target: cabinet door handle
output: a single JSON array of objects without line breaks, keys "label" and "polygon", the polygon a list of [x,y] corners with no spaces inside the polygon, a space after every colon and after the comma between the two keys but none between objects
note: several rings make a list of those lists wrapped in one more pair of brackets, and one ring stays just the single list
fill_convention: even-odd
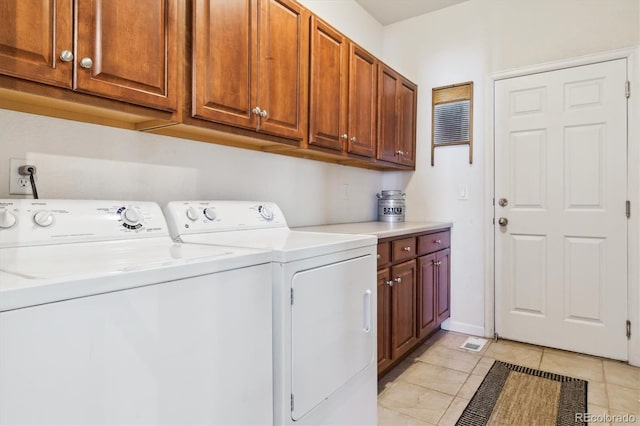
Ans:
[{"label": "cabinet door handle", "polygon": [[60,58],[61,61],[66,62],[71,62],[74,58],[74,56],[72,52],[68,50],[63,50],[60,54],[59,58]]},{"label": "cabinet door handle", "polygon": [[393,281],[387,281],[386,283],[389,287],[393,287],[394,284]]},{"label": "cabinet door handle", "polygon": [[381,259],[381,255],[379,254],[377,254],[377,260],[380,260]]},{"label": "cabinet door handle", "polygon": [[403,156],[404,154],[404,152],[400,150],[396,151],[396,154],[400,156]]},{"label": "cabinet door handle", "polygon": [[437,266],[440,266],[441,265],[441,261],[438,261],[434,263],[436,267]]},{"label": "cabinet door handle", "polygon": [[252,113],[256,115],[261,115],[261,110],[257,105],[256,107],[252,109]]},{"label": "cabinet door handle", "polygon": [[348,139],[348,135],[345,133],[346,134],[342,134],[340,137],[345,140]]},{"label": "cabinet door handle", "polygon": [[436,244],[440,244],[443,242],[439,239],[437,240],[432,241]]},{"label": "cabinet door handle", "polygon": [[93,65],[93,63],[92,59],[88,57],[85,57],[81,59],[80,64],[81,67],[86,69],[90,69]]},{"label": "cabinet door handle", "polygon": [[398,277],[393,280],[394,281],[399,284],[403,281],[402,280],[401,277]]},{"label": "cabinet door handle", "polygon": [[260,114],[262,118],[266,118],[268,114],[269,113],[265,110],[262,110],[260,113]]},{"label": "cabinet door handle", "polygon": [[411,251],[411,247],[409,246],[406,247],[405,248],[404,246],[403,251],[408,252],[409,252]]},{"label": "cabinet door handle", "polygon": [[372,294],[371,290],[367,289],[363,296],[363,308],[364,313],[363,320],[363,330],[365,333],[369,333],[371,329],[371,294]]}]

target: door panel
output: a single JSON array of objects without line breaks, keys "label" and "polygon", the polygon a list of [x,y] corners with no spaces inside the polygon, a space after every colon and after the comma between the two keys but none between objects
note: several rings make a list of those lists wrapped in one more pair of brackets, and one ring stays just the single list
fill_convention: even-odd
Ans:
[{"label": "door panel", "polygon": [[[177,101],[176,83],[177,61],[177,0],[140,0],[133,2],[126,0],[78,0],[78,21],[76,89],[124,101],[170,110],[176,109]],[[94,63],[89,69],[79,66],[83,58],[90,58]],[[132,38],[133,32],[144,36]]]},{"label": "door panel", "polygon": [[416,318],[416,260],[412,260],[392,267],[392,281],[394,282],[392,293],[392,345],[393,359],[397,358],[413,347],[417,341]]},{"label": "door panel", "polygon": [[379,122],[378,137],[379,136],[377,158],[385,161],[396,162],[396,154],[398,142],[398,121],[397,100],[398,82],[399,76],[391,69],[381,64],[379,67],[379,89],[381,92],[378,101],[378,118]]},{"label": "door panel", "polygon": [[435,261],[436,263],[435,253],[418,258],[418,296],[419,300],[418,311],[418,338],[420,339],[426,336],[437,327],[436,308],[436,302],[435,297],[437,294],[435,286],[436,279],[435,272]]},{"label": "door panel", "polygon": [[293,420],[298,420],[323,400],[374,361],[376,335],[373,321],[376,317],[376,309],[377,303],[373,283],[365,279],[370,276],[367,272],[372,265],[369,257],[358,258],[305,271],[295,274],[292,281],[292,287],[294,294],[294,302],[291,308],[292,358],[291,367],[292,393],[296,399],[292,415]]},{"label": "door panel", "polygon": [[382,371],[390,364],[392,359],[391,348],[391,288],[388,284],[390,280],[390,272],[388,268],[378,270],[377,275],[377,320],[378,342],[377,348],[378,358],[378,372]]},{"label": "door panel", "polygon": [[346,140],[340,137],[347,132],[347,106],[346,102],[348,86],[348,42],[346,37],[312,15],[311,22],[311,45],[310,62],[311,66],[310,75],[310,127],[309,144],[342,151]]},{"label": "door panel", "polygon": [[450,248],[437,252],[435,258],[436,262],[437,288],[436,296],[437,308],[437,321],[439,325],[441,323],[450,316]]},{"label": "door panel", "polygon": [[257,104],[257,37],[257,0],[196,0],[194,4],[193,54],[194,78],[194,101],[193,110],[196,117],[248,128],[256,128],[258,118],[250,112]]},{"label": "door panel", "polygon": [[350,49],[349,90],[349,131],[348,152],[368,157],[373,157],[377,130],[376,124],[377,68],[377,62],[375,58],[362,49],[352,43]]},{"label": "door panel", "polygon": [[308,58],[309,15],[305,8],[290,0],[261,0],[259,27],[259,77],[260,81],[258,97],[259,106],[267,115],[260,119],[260,130],[282,136],[298,139],[303,139],[306,128],[306,114],[303,114],[306,105]]},{"label": "door panel", "polygon": [[72,80],[73,62],[63,62],[58,58],[63,50],[74,51],[73,40],[73,17],[72,0],[2,0],[0,4],[0,14],[3,18],[0,27],[0,73],[17,77],[68,88],[72,88]]},{"label": "door panel", "polygon": [[[628,359],[625,326],[627,315],[627,219],[625,215],[627,147],[627,102],[624,92],[626,77],[626,60],[617,60],[498,81],[495,85],[495,217],[509,219],[506,226],[496,225],[496,331],[502,336],[516,340],[617,359]],[[499,204],[501,198],[508,200],[504,207]]]},{"label": "door panel", "polygon": [[415,166],[416,123],[417,105],[417,87],[413,84],[401,78],[399,89],[399,102],[398,106],[399,110],[398,116],[399,124],[399,138],[398,142],[401,153],[398,157],[399,164],[410,166]]}]

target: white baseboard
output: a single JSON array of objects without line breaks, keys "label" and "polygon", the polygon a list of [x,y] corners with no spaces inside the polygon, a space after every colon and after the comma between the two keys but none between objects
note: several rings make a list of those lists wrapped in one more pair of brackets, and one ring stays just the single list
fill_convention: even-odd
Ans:
[{"label": "white baseboard", "polygon": [[441,323],[441,328],[445,330],[457,332],[471,335],[476,336],[485,337],[485,331],[484,327],[466,323],[456,321],[452,321],[450,318]]}]

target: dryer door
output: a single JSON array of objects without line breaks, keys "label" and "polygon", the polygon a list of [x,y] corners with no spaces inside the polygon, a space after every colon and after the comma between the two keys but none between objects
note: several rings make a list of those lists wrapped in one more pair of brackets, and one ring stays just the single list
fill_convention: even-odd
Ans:
[{"label": "dryer door", "polygon": [[292,285],[294,298],[291,315],[292,333],[292,420],[298,420],[374,361],[376,336],[375,326],[376,322],[375,269],[372,265],[371,256],[368,255],[296,273],[293,278]]}]

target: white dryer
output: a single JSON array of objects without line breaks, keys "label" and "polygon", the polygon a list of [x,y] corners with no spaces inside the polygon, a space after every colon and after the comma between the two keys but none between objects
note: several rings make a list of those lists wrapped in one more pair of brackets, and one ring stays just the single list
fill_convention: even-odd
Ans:
[{"label": "white dryer", "polygon": [[274,424],[373,425],[377,424],[376,309],[376,237],[370,236],[290,231],[280,209],[274,203],[230,201],[188,201],[168,203],[165,211],[171,234],[181,242],[202,245],[220,245],[269,249],[273,255],[274,419]]},{"label": "white dryer", "polygon": [[0,199],[0,425],[34,424],[166,424],[251,425],[272,423],[272,398],[271,255],[268,251],[230,247],[213,247],[178,244],[170,239],[162,212],[155,203],[142,202]]}]

